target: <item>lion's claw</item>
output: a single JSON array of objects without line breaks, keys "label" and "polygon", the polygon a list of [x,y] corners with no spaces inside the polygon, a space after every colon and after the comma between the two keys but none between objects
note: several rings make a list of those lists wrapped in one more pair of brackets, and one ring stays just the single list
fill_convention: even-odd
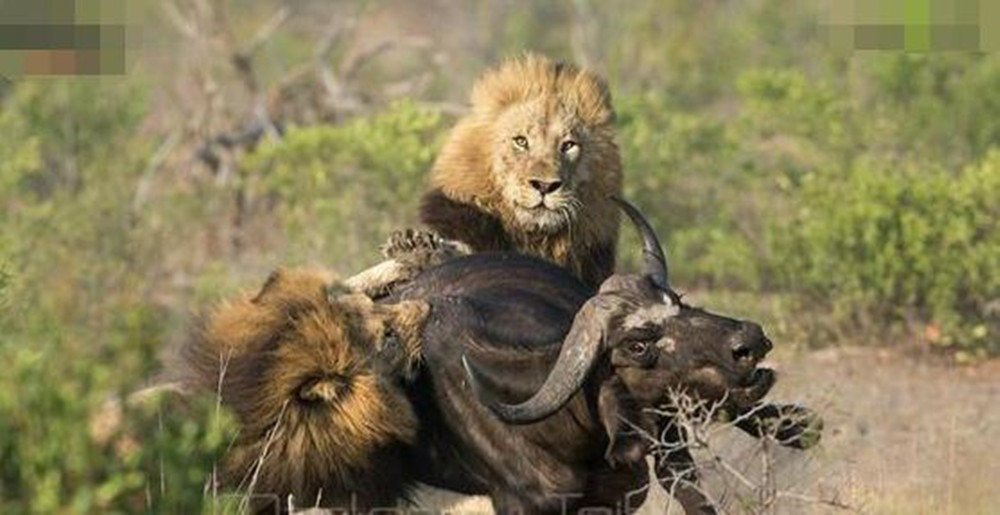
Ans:
[{"label": "lion's claw", "polygon": [[388,259],[393,259],[407,266],[418,270],[422,270],[456,257],[470,253],[469,249],[463,244],[459,242],[445,239],[433,231],[409,229],[394,232],[382,248],[383,255]]}]

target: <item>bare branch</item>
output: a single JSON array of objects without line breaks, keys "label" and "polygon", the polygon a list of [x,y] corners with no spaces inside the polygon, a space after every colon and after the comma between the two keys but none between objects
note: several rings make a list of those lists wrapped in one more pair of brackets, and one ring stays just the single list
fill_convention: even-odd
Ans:
[{"label": "bare branch", "polygon": [[259,28],[249,43],[244,49],[242,53],[249,56],[255,55],[287,20],[292,12],[287,7],[282,6]]},{"label": "bare branch", "polygon": [[[764,406],[756,406],[732,419],[720,421],[720,416],[729,412],[725,399],[712,403],[688,395],[683,391],[674,391],[669,393],[669,401],[660,408],[648,412],[663,418],[660,435],[649,435],[634,424],[628,425],[654,444],[652,451],[654,457],[665,457],[679,453],[689,453],[694,459],[690,466],[685,466],[683,460],[672,465],[664,487],[676,498],[696,492],[719,510],[725,510],[724,503],[731,494],[740,501],[740,509],[757,514],[769,513],[779,508],[782,500],[809,503],[855,512],[853,507],[834,496],[815,496],[790,490],[801,478],[779,479],[775,458],[775,450],[779,441],[774,434],[784,421],[781,417],[795,417],[793,413],[780,412],[780,416],[776,423],[765,426],[766,431],[754,444],[752,455],[757,461],[744,461],[749,455],[736,461],[715,443],[715,436],[719,431],[734,428],[743,421],[759,415]],[[717,482],[710,492],[696,480],[698,476],[715,478]],[[683,437],[677,439],[678,431]]]},{"label": "bare branch", "polygon": [[174,130],[167,136],[155,152],[151,157],[137,183],[131,207],[131,213],[133,217],[136,217],[148,199],[153,176],[155,175],[165,160],[175,148],[181,139],[181,130]]},{"label": "bare branch", "polygon": [[182,34],[191,39],[197,39],[199,33],[194,21],[181,14],[174,1],[166,1],[161,3],[161,7],[167,18],[175,28]]},{"label": "bare branch", "polygon": [[425,49],[430,47],[432,42],[428,38],[418,37],[412,37],[399,40],[391,40],[383,41],[371,48],[357,54],[351,59],[345,61],[341,66],[339,70],[339,75],[347,81],[355,77],[357,73],[366,63],[375,59],[379,56],[390,50],[400,48],[404,48]]}]

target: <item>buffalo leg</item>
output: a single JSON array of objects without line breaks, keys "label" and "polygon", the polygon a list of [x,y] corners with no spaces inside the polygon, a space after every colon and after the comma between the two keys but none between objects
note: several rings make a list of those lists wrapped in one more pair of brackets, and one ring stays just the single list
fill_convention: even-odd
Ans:
[{"label": "buffalo leg", "polygon": [[775,404],[767,403],[744,410],[737,410],[734,414],[737,427],[748,434],[757,438],[768,436],[773,436],[781,445],[798,449],[807,449],[819,442],[823,425],[823,420],[815,411],[807,407],[791,404]]}]

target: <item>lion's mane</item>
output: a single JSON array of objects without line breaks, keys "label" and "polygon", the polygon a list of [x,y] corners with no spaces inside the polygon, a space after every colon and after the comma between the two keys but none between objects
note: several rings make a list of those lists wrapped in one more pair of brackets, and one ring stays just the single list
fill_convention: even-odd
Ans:
[{"label": "lion's mane", "polygon": [[[614,129],[614,116],[607,84],[593,72],[530,54],[506,62],[484,74],[474,85],[471,96],[471,110],[452,130],[433,167],[430,190],[424,196],[421,208],[421,221],[445,237],[466,243],[475,251],[511,250],[537,256],[568,268],[586,283],[595,287],[613,272],[619,220],[618,209],[608,198],[621,193],[622,167]],[[516,223],[509,207],[502,201],[500,184],[493,168],[493,150],[505,140],[496,134],[495,122],[507,108],[538,99],[570,111],[588,137],[587,149],[592,176],[576,193],[582,205],[571,224],[554,234],[542,234],[531,231]]]},{"label": "lion's mane", "polygon": [[322,506],[364,509],[392,507],[409,488],[408,472],[397,466],[405,447],[414,443],[419,423],[401,384],[416,368],[420,353],[420,333],[428,308],[424,303],[412,302],[387,306],[375,305],[366,296],[341,290],[325,270],[286,269],[273,273],[259,293],[225,303],[211,313],[183,351],[176,374],[186,390],[218,395],[220,404],[235,413],[239,426],[238,437],[226,454],[219,477],[224,487],[257,496],[256,508],[268,509],[268,498],[284,503],[290,494],[299,505],[311,506],[318,500]]}]

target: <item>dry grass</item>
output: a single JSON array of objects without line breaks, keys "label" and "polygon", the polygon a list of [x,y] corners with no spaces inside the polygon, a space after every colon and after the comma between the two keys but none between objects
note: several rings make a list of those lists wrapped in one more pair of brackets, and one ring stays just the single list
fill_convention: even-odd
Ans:
[{"label": "dry grass", "polygon": [[[782,374],[773,398],[802,402],[823,412],[826,425],[821,446],[803,453],[754,440],[737,431],[719,425],[705,426],[707,447],[695,450],[703,468],[704,489],[720,503],[721,513],[827,514],[850,513],[898,515],[988,515],[1000,512],[1000,450],[997,446],[1000,411],[994,406],[1000,395],[1000,362],[981,363],[973,367],[956,367],[914,358],[898,351],[874,348],[840,348],[816,352],[780,354],[774,360]],[[488,498],[470,498],[430,489],[421,492],[420,505],[454,513],[492,513]],[[639,515],[682,513],[661,488],[654,488]],[[711,463],[716,454],[752,484],[739,484],[732,472]],[[762,507],[760,494],[770,492],[775,501]],[[770,470],[771,478],[761,483],[763,471]]]},{"label": "dry grass", "polygon": [[[1000,450],[995,446],[1000,413],[994,406],[1000,392],[1000,360],[969,367],[957,367],[883,348],[859,348],[833,348],[820,351],[780,351],[773,360],[781,378],[771,397],[812,407],[822,413],[826,424],[821,445],[805,452],[782,447],[773,438],[754,439],[716,419],[717,406],[702,404],[677,394],[669,413],[687,434],[702,480],[700,487],[724,514],[816,514],[839,513],[976,515],[997,513],[1000,503]],[[411,509],[456,514],[493,513],[489,498],[465,496],[422,486]],[[205,494],[213,497],[213,513],[246,513],[251,487],[232,494],[217,493],[210,480]],[[664,489],[654,486],[638,514],[684,513]],[[274,500],[288,507],[298,506],[294,499]],[[646,435],[660,443],[657,435]]]}]

